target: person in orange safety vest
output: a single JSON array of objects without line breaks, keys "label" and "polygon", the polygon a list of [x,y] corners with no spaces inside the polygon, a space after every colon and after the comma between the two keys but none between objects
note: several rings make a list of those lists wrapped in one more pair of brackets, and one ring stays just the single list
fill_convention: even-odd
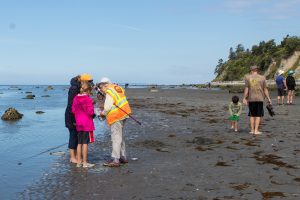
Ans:
[{"label": "person in orange safety vest", "polygon": [[112,159],[103,164],[104,166],[113,167],[118,167],[122,164],[129,163],[126,156],[124,134],[124,126],[129,114],[131,114],[131,109],[126,97],[124,89],[118,85],[114,84],[107,78],[102,78],[99,85],[101,91],[105,94],[104,109],[100,113],[100,117],[106,117],[107,123],[110,127],[111,131],[112,149],[112,153],[111,155]]}]

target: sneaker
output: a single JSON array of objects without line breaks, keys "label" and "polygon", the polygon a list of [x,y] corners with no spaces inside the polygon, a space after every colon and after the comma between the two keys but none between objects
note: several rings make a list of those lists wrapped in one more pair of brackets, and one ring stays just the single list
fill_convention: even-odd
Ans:
[{"label": "sneaker", "polygon": [[127,164],[128,162],[128,160],[124,158],[120,158],[119,161],[121,164]]},{"label": "sneaker", "polygon": [[90,168],[95,166],[95,164],[87,163],[83,163],[83,168]]},{"label": "sneaker", "polygon": [[116,162],[112,160],[108,161],[103,164],[103,166],[110,167],[120,167],[120,163],[118,162]]}]

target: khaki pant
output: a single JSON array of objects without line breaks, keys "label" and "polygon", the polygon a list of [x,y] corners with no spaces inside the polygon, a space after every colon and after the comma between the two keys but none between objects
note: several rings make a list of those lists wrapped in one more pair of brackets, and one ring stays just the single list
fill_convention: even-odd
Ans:
[{"label": "khaki pant", "polygon": [[116,159],[120,159],[120,157],[126,157],[125,145],[125,141],[123,135],[124,127],[126,119],[123,120],[119,121],[118,121],[112,124],[111,127],[111,132],[112,148],[112,152],[111,157]]}]

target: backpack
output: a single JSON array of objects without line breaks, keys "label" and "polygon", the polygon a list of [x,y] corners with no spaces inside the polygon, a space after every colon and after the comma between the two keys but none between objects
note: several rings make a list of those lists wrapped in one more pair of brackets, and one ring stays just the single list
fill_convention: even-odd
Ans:
[{"label": "backpack", "polygon": [[295,86],[296,85],[295,80],[293,76],[288,76],[286,79],[286,81],[287,85],[291,86]]}]

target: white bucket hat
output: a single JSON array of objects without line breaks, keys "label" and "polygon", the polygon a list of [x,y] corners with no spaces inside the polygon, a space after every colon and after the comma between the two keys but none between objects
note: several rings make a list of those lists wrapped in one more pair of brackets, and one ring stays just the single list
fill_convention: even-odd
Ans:
[{"label": "white bucket hat", "polygon": [[106,77],[102,77],[104,78],[101,78],[100,83],[111,83],[110,79]]},{"label": "white bucket hat", "polygon": [[280,69],[279,71],[278,69],[278,75],[280,75],[284,74],[284,71]]}]

